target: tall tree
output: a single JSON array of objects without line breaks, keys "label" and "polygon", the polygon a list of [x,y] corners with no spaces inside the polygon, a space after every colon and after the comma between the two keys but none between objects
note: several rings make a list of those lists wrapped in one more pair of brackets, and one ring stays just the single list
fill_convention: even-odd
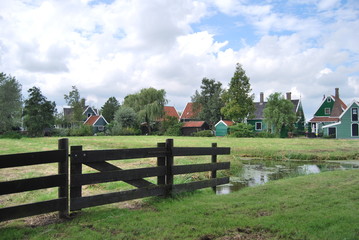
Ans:
[{"label": "tall tree", "polygon": [[200,87],[202,91],[198,92],[197,89],[195,93],[191,98],[191,99],[194,104],[195,112],[198,108],[199,112],[199,118],[205,121],[212,127],[217,122],[221,119],[221,109],[224,105],[222,99],[222,95],[223,91],[222,87],[222,83],[217,82],[213,79],[203,78],[202,83]]},{"label": "tall tree", "polygon": [[114,116],[115,112],[119,109],[120,105],[118,101],[115,97],[110,97],[105,103],[102,107],[101,110],[102,114],[107,121],[110,122],[114,120]]},{"label": "tall tree", "polygon": [[295,122],[297,118],[295,113],[293,109],[294,109],[294,105],[291,101],[284,98],[281,93],[276,92],[272,94],[267,98],[267,102],[266,106],[264,110],[264,120],[271,131],[277,135],[279,135],[281,131],[285,126],[288,130],[292,130]]},{"label": "tall tree", "polygon": [[21,126],[22,97],[21,92],[21,86],[15,78],[16,77],[7,76],[5,73],[1,72],[0,75],[0,132],[10,131],[14,128],[17,128]]},{"label": "tall tree", "polygon": [[149,134],[151,131],[151,124],[158,119],[163,116],[164,112],[164,106],[167,102],[167,99],[165,97],[166,93],[164,89],[158,90],[151,88],[145,88],[147,89],[142,89],[139,93],[127,95],[124,100],[123,106],[132,107],[138,115],[140,121],[146,123]]},{"label": "tall tree", "polygon": [[72,89],[67,96],[65,93],[64,98],[65,100],[68,105],[72,107],[73,111],[72,115],[69,120],[69,121],[74,122],[79,122],[83,121],[84,116],[81,114],[84,112],[85,104],[85,99],[80,97],[80,94],[76,86],[72,86]]},{"label": "tall tree", "polygon": [[224,92],[223,95],[224,106],[221,110],[221,112],[225,117],[225,118],[233,120],[242,122],[253,113],[255,109],[253,101],[254,95],[249,93],[251,92],[250,78],[246,76],[245,72],[241,65],[242,64],[237,63],[235,72],[229,84],[229,89]]},{"label": "tall tree", "polygon": [[55,102],[48,101],[46,97],[42,95],[41,91],[38,87],[33,87],[28,90],[29,96],[27,100],[25,100],[24,112],[23,113],[24,119],[24,123],[30,136],[43,136],[45,128],[53,128],[55,121],[56,106]]}]

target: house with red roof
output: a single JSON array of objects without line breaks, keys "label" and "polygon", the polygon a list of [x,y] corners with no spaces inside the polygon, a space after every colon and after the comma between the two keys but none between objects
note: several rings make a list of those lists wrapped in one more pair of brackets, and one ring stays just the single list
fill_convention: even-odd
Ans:
[{"label": "house with red roof", "polygon": [[196,108],[192,102],[189,102],[184,109],[180,117],[180,121],[182,122],[193,121],[198,120],[198,116],[200,111],[200,108]]},{"label": "house with red roof", "polygon": [[[329,125],[335,124],[335,123],[339,122],[340,118],[342,114],[347,108],[346,104],[340,99],[339,94],[339,88],[335,88],[335,94],[333,97],[332,95],[328,96],[324,96],[322,101],[319,107],[315,113],[313,117],[308,123],[308,130],[312,135],[319,136],[323,134],[323,127]],[[331,128],[331,131],[334,131],[335,128]],[[329,135],[337,134],[332,132]]]},{"label": "house with red roof", "polygon": [[93,116],[89,116],[83,124],[85,125],[92,126],[94,134],[95,133],[100,132],[104,132],[105,128],[105,127],[108,123],[105,118],[101,115],[91,115]]},{"label": "house with red roof", "polygon": [[195,133],[200,131],[209,130],[209,125],[204,121],[185,121],[181,129],[183,137],[184,136],[191,136]]},{"label": "house with red roof", "polygon": [[163,117],[158,120],[158,121],[162,121],[166,119],[167,118],[176,118],[179,122],[180,117],[175,107],[173,106],[164,106],[164,113]]}]

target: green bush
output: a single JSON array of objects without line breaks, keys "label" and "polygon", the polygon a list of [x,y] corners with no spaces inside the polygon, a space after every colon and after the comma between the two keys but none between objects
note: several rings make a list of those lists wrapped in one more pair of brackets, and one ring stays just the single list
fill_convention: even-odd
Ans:
[{"label": "green bush", "polygon": [[232,137],[240,138],[241,137],[254,137],[254,126],[250,124],[240,123],[236,123],[238,124],[229,127],[229,136]]},{"label": "green bush", "polygon": [[23,136],[20,132],[14,131],[9,131],[11,132],[6,132],[0,135],[0,138],[15,139],[19,139],[23,137]]},{"label": "green bush", "polygon": [[164,133],[164,135],[169,136],[180,136],[182,135],[181,128],[183,124],[184,123],[177,123],[175,124],[174,124],[168,127]]},{"label": "green bush", "polygon": [[141,133],[142,132],[138,129],[133,128],[129,127],[125,127],[127,128],[121,128],[118,133],[120,134],[118,135],[140,135]]},{"label": "green bush", "polygon": [[92,136],[93,134],[93,130],[92,126],[84,125],[83,125],[79,126],[80,127],[70,129],[69,134],[71,136]]},{"label": "green bush", "polygon": [[210,130],[205,130],[201,131],[198,132],[194,133],[193,132],[193,136],[198,137],[212,137],[214,136],[212,131]]},{"label": "green bush", "polygon": [[69,133],[70,129],[64,128],[59,128],[57,129],[53,129],[52,132],[52,136],[61,137],[69,136]]},{"label": "green bush", "polygon": [[275,134],[269,133],[271,132],[263,131],[261,132],[259,132],[255,134],[255,137],[262,138],[274,138],[276,137]]}]

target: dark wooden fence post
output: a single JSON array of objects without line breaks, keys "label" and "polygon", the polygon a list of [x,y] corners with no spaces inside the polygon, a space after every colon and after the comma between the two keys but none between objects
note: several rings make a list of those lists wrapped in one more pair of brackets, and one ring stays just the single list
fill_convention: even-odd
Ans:
[{"label": "dark wooden fence post", "polygon": [[173,143],[173,139],[167,139],[166,142],[165,147],[166,145],[166,179],[167,191],[166,196],[168,197],[172,196],[173,180],[173,174],[172,169],[174,162],[174,158],[172,153]]},{"label": "dark wooden fence post", "polygon": [[65,198],[65,205],[59,212],[59,217],[62,218],[68,218],[69,216],[69,166],[68,149],[69,145],[68,140],[67,138],[63,138],[58,140],[58,149],[60,150],[64,150],[65,152],[63,157],[63,161],[58,162],[58,174],[61,175],[65,175],[65,182],[59,188],[58,193],[58,197],[61,198]]},{"label": "dark wooden fence post", "polygon": [[[157,157],[157,165],[158,167],[163,166],[165,166],[166,162],[166,158],[164,157]],[[165,185],[166,181],[166,176],[158,176],[157,179],[157,185]],[[166,147],[166,143],[158,143],[157,146],[159,148],[164,148]]]},{"label": "dark wooden fence post", "polygon": [[73,179],[73,175],[78,174],[82,174],[82,163],[77,163],[73,160],[83,158],[82,146],[71,146],[71,159],[70,166],[71,164],[70,173],[70,209],[71,211],[78,210],[82,210],[80,209],[73,209],[72,207],[71,200],[74,198],[82,197],[82,186],[73,186],[74,184]]},{"label": "dark wooden fence post", "polygon": [[[215,170],[213,171],[211,171],[211,178],[214,179],[212,178],[217,178],[217,171]],[[212,163],[217,163],[217,155],[212,155],[211,160]],[[212,148],[217,148],[217,143],[212,143]],[[213,189],[213,190],[216,194],[216,186],[215,186],[211,188]]]}]

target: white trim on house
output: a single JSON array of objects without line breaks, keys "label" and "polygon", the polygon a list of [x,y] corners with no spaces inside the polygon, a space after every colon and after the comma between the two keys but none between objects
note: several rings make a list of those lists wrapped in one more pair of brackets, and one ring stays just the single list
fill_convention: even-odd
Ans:
[{"label": "white trim on house", "polygon": [[[224,124],[228,127],[228,125],[222,120],[220,120],[216,125],[215,123],[215,127],[220,123],[222,122]],[[234,123],[233,120],[232,122]],[[230,121],[230,120],[229,119],[229,121]]]},{"label": "white trim on house", "polygon": [[[255,130],[263,130],[263,126],[262,122],[255,122]],[[260,128],[257,128],[257,124],[260,124]]]}]

